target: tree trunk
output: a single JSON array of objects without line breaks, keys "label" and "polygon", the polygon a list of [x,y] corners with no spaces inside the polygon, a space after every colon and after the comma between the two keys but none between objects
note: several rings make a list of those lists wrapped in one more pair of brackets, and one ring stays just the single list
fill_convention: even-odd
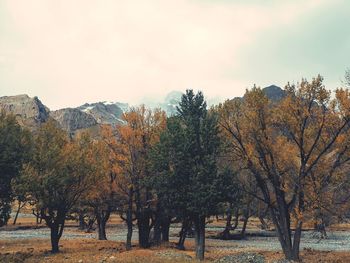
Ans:
[{"label": "tree trunk", "polygon": [[32,213],[36,218],[36,223],[38,226],[39,222],[39,217],[40,219],[39,211],[37,208],[36,212],[33,208]]},{"label": "tree trunk", "polygon": [[94,224],[96,220],[96,219],[95,215],[94,217],[90,217],[89,215],[88,222],[86,228],[86,233],[91,233],[94,229]]},{"label": "tree trunk", "polygon": [[133,226],[132,221],[132,211],[133,201],[132,203],[133,197],[133,190],[132,186],[129,190],[129,196],[127,214],[127,233],[126,246],[126,250],[131,250],[132,246],[131,242],[132,238]]},{"label": "tree trunk", "polygon": [[138,215],[137,221],[139,234],[139,246],[142,248],[149,248],[150,246],[149,240],[150,228],[149,221],[150,219],[147,212],[143,211]]},{"label": "tree trunk", "polygon": [[177,244],[177,248],[181,250],[185,250],[185,246],[184,245],[186,237],[188,231],[191,226],[191,221],[187,219],[184,219],[182,223],[182,227],[179,236],[179,240]]},{"label": "tree trunk", "polygon": [[284,213],[284,215],[279,215],[277,216],[275,212],[271,208],[271,217],[273,221],[283,252],[287,260],[299,261],[299,253],[300,243],[302,228],[302,221],[300,220],[298,221],[296,230],[293,237],[290,225],[290,213]]},{"label": "tree trunk", "polygon": [[101,211],[100,212],[98,208],[95,208],[95,214],[97,222],[98,236],[98,240],[107,240],[106,233],[106,224],[110,216],[111,210],[109,206],[107,209],[108,210]]},{"label": "tree trunk", "polygon": [[240,235],[241,235],[241,239],[243,239],[245,236],[246,228],[249,218],[248,216],[245,216],[242,229]]},{"label": "tree trunk", "polygon": [[226,225],[224,230],[221,234],[221,238],[225,240],[231,239],[230,238],[230,231],[231,229],[232,213],[230,208],[227,212]]},{"label": "tree trunk", "polygon": [[239,208],[237,208],[235,212],[235,214],[234,225],[232,226],[231,227],[232,232],[234,230],[238,227],[239,219]]},{"label": "tree trunk", "polygon": [[163,220],[161,229],[162,235],[162,242],[169,242],[169,233],[171,221],[171,219],[167,217]]},{"label": "tree trunk", "polygon": [[62,217],[60,217],[52,222],[47,221],[47,225],[48,225],[50,229],[51,241],[51,248],[52,246],[51,252],[54,253],[58,253],[59,251],[59,241],[62,235],[64,227],[65,215],[62,219]]},{"label": "tree trunk", "polygon": [[[298,218],[296,229],[294,235],[293,246],[292,253],[292,257],[291,259],[295,261],[299,261],[300,244],[302,229],[303,222],[301,218]],[[303,191],[299,191],[298,199],[298,208],[301,214],[304,210],[304,193]]]},{"label": "tree trunk", "polygon": [[84,214],[81,212],[79,212],[78,218],[79,224],[78,230],[79,228],[79,230],[83,230],[87,228],[87,226],[84,219]]},{"label": "tree trunk", "polygon": [[128,211],[127,220],[127,235],[126,246],[126,250],[131,250],[132,246],[131,242],[132,238],[133,229],[132,218],[131,212]]},{"label": "tree trunk", "polygon": [[162,231],[161,219],[160,218],[156,218],[156,220],[154,226],[153,242],[155,245],[159,245],[161,243]]},{"label": "tree trunk", "polygon": [[107,240],[106,233],[106,229],[105,231],[106,225],[106,223],[104,219],[102,218],[97,218],[97,222],[98,236],[98,240]]},{"label": "tree trunk", "polygon": [[202,261],[204,260],[205,244],[205,218],[204,216],[200,216],[194,219],[195,227],[195,245],[196,259]]},{"label": "tree trunk", "polygon": [[268,212],[268,208],[263,210],[263,212],[261,212],[260,207],[261,202],[257,203],[259,204],[259,210],[258,217],[261,224],[261,228],[262,230],[266,230],[270,228],[269,227],[268,222],[264,219],[266,219],[266,216]]},{"label": "tree trunk", "polygon": [[237,207],[235,210],[235,219],[233,227],[232,224],[232,207],[230,204],[230,207],[228,211],[227,212],[226,225],[224,230],[221,234],[221,237],[225,240],[231,239],[230,238],[230,231],[232,231],[236,229],[238,225],[239,215],[239,210]]},{"label": "tree trunk", "polygon": [[15,219],[14,217],[13,225],[15,225],[17,221],[19,213],[22,207],[23,208],[25,204],[25,203],[24,201],[23,205],[21,201],[18,201],[18,208],[16,212]]},{"label": "tree trunk", "polygon": [[269,227],[267,223],[264,218],[265,217],[259,216],[259,219],[261,224],[261,228],[262,230],[266,230],[270,228]]},{"label": "tree trunk", "polygon": [[59,243],[58,230],[58,226],[54,226],[50,229],[51,233],[51,244],[52,248],[51,253],[58,253],[59,251]]}]

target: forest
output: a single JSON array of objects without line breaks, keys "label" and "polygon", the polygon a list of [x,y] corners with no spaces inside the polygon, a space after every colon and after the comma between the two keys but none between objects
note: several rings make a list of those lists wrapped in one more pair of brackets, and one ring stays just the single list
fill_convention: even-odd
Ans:
[{"label": "forest", "polygon": [[[350,73],[348,73],[342,87],[332,91],[327,89],[320,75],[309,81],[305,79],[296,84],[287,84],[284,89],[284,96],[275,100],[269,99],[260,88],[255,86],[247,90],[244,97],[231,99],[209,108],[202,92],[186,91],[177,107],[176,115],[168,116],[161,109],[150,109],[143,105],[130,108],[123,116],[123,125],[104,125],[96,137],[87,133],[71,136],[61,129],[54,120],[47,121],[35,132],[29,131],[18,123],[15,116],[2,111],[0,115],[0,228],[10,223],[10,214],[18,214],[23,207],[30,206],[38,222],[43,222],[50,229],[51,253],[58,253],[67,220],[75,220],[81,230],[92,231],[96,228],[98,241],[109,239],[106,228],[112,215],[117,215],[126,224],[125,250],[133,250],[135,234],[138,248],[148,249],[171,241],[169,232],[173,223],[182,225],[175,246],[181,250],[187,249],[184,241],[190,236],[194,237],[194,251],[196,259],[205,261],[206,241],[206,225],[218,217],[225,219],[225,226],[219,236],[222,240],[244,239],[246,227],[250,218],[257,218],[261,224],[262,229],[272,229],[276,233],[284,259],[299,261],[304,226],[311,223],[314,229],[325,239],[332,224],[350,221],[350,89]],[[237,226],[243,219],[243,226],[237,238]]]}]

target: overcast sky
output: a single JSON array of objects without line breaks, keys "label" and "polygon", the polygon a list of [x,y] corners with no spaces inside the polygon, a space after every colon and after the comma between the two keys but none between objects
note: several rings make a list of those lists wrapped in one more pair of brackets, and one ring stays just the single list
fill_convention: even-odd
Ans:
[{"label": "overcast sky", "polygon": [[345,70],[350,67],[350,0],[344,0],[202,0],[59,0],[0,0],[0,96],[26,93],[31,96],[37,96],[51,109],[80,105],[84,103],[105,100],[138,103],[146,97],[158,99],[173,90],[183,91],[189,88],[202,90],[206,96],[227,98],[242,95],[245,89],[255,84],[262,87],[272,84],[283,86],[289,81],[296,82],[303,77],[310,79],[319,73],[325,77],[325,82],[330,89],[340,86]]}]

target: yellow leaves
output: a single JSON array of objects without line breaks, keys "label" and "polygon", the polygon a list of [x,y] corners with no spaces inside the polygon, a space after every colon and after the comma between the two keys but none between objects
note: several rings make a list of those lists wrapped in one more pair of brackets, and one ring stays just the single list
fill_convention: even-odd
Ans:
[{"label": "yellow leaves", "polygon": [[95,172],[96,183],[93,187],[93,189],[86,198],[91,199],[98,199],[102,200],[115,194],[122,195],[126,193],[128,188],[132,186],[135,182],[144,176],[147,165],[146,153],[154,143],[158,141],[160,134],[165,127],[166,123],[166,117],[164,112],[160,110],[153,110],[146,109],[143,105],[137,108],[133,108],[128,112],[123,115],[124,124],[114,127],[106,125],[101,128],[101,138],[93,143],[92,148],[92,157],[91,162],[95,167],[94,174]]},{"label": "yellow leaves", "polygon": [[[349,167],[341,162],[348,161],[350,154],[350,131],[347,125],[350,115],[350,91],[346,89],[338,89],[335,94],[335,98],[331,101],[331,92],[324,87],[322,77],[318,76],[310,82],[304,79],[297,85],[287,85],[285,89],[286,95],[280,102],[269,102],[261,90],[255,87],[247,92],[243,99],[227,101],[218,107],[222,135],[229,144],[235,164],[238,163],[243,168],[247,168],[259,179],[268,185],[268,190],[273,200],[275,194],[271,189],[279,189],[284,191],[286,200],[291,201],[296,191],[304,191],[306,207],[322,200],[326,205],[330,205],[337,188],[344,179],[344,175],[348,174]],[[295,210],[296,220],[303,220],[303,211]]]},{"label": "yellow leaves", "polygon": [[293,219],[294,219],[296,224],[300,223],[298,222],[303,222],[304,220],[304,215],[303,211],[299,211],[301,210],[297,207],[295,207],[293,211],[294,212],[293,215]]},{"label": "yellow leaves", "polygon": [[321,105],[325,105],[329,102],[331,94],[330,90],[326,90],[324,85],[323,84],[323,77],[319,75],[315,78],[313,78],[311,82],[307,81],[306,79],[302,79],[302,80],[292,94],[306,102],[307,105],[311,101],[313,101]]},{"label": "yellow leaves", "polygon": [[336,104],[336,109],[338,110],[341,117],[349,118],[350,116],[350,91],[347,89],[337,89],[335,93],[336,97],[334,101],[335,106]]},{"label": "yellow leaves", "polygon": [[254,86],[251,90],[247,90],[245,95],[244,97],[245,101],[245,105],[249,108],[257,110],[264,108],[267,104],[268,103],[268,99],[264,93],[261,89]]},{"label": "yellow leaves", "polygon": [[117,129],[120,141],[126,145],[132,146],[136,148],[148,147],[153,144],[159,140],[160,133],[164,130],[166,123],[166,117],[164,112],[160,110],[154,110],[146,109],[144,105],[137,108],[130,109],[132,110],[124,114],[125,125],[117,127]]},{"label": "yellow leaves", "polygon": [[246,150],[247,155],[249,159],[253,159],[255,155],[255,145],[252,143],[248,143],[245,148]]}]

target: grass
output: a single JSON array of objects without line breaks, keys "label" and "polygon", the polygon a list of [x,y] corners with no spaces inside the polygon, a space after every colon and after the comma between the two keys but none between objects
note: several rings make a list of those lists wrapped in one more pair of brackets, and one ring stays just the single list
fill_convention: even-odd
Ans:
[{"label": "grass", "polygon": [[[181,263],[189,261],[181,257],[162,256],[162,254],[169,255],[187,255],[194,258],[193,245],[191,242],[187,242],[188,251],[179,251],[174,248],[174,244],[170,244],[149,249],[140,249],[135,245],[131,251],[126,251],[123,242],[105,241],[101,241],[89,239],[62,240],[60,244],[61,252],[54,255],[50,253],[50,244],[49,240],[35,239],[29,240],[14,240],[0,241],[1,252],[0,255],[0,262],[26,262],[30,263],[39,262],[51,262],[55,263],[64,262],[91,262],[95,263],[100,262],[151,263],[159,263],[176,262]],[[304,250],[301,254],[303,262],[316,262],[320,263],[343,262],[349,262],[350,256],[350,252],[324,252],[308,250]],[[283,258],[282,252],[273,252],[259,251],[258,253],[263,254],[269,262]],[[213,262],[214,260],[231,253],[225,253],[213,250],[206,253],[206,262]]]},{"label": "grass", "polygon": [[[126,251],[123,242],[109,241],[100,241],[92,239],[83,238],[69,239],[62,239],[60,243],[60,248],[61,252],[55,255],[50,253],[50,244],[49,237],[45,239],[2,240],[0,235],[0,262],[51,262],[55,263],[64,262],[94,262],[92,263],[104,262],[147,263],[188,262],[184,256],[190,256],[194,259],[194,245],[192,240],[186,241],[186,251],[180,251],[175,249],[175,245],[171,243],[157,247],[153,247],[147,250],[138,248],[135,243],[132,251]],[[302,250],[301,255],[303,262],[319,263],[342,262],[350,262],[350,252],[345,252]],[[264,255],[269,263],[279,259],[283,259],[283,252],[260,251],[256,251],[249,249],[244,249],[232,251],[214,247],[209,249],[206,253],[206,262],[212,262],[221,257],[231,254],[246,252],[256,252]],[[9,230],[15,230],[20,227],[36,227],[35,218],[19,218],[17,226],[11,225],[12,221],[6,228]],[[123,223],[118,216],[113,216],[109,222],[109,226],[119,227]],[[350,224],[335,225],[331,229],[350,231]],[[259,221],[253,217],[249,224],[249,229],[258,229]],[[76,231],[77,222],[68,220],[67,225],[70,229],[69,231]],[[210,226],[223,226],[225,222],[222,220],[217,221],[214,219]],[[44,222],[41,227],[45,226]]]}]

